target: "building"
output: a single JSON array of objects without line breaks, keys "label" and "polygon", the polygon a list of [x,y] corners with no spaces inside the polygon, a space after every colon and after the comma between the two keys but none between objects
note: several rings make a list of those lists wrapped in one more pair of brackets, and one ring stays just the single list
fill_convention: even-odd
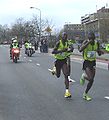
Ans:
[{"label": "building", "polygon": [[68,39],[72,39],[73,41],[73,39],[79,41],[83,41],[84,39],[84,31],[83,24],[65,24],[64,26],[64,30],[68,35]]},{"label": "building", "polygon": [[87,39],[87,33],[90,31],[94,31],[97,39],[103,42],[108,42],[109,40],[109,8],[102,7],[101,9],[97,10],[97,11],[96,13],[88,14],[84,16],[81,17],[81,23],[83,26],[85,32],[85,36]]}]

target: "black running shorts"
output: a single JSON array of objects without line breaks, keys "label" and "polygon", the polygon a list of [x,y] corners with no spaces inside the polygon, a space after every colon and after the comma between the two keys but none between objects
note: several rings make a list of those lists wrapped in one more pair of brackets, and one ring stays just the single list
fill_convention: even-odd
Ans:
[{"label": "black running shorts", "polygon": [[67,59],[59,60],[58,58],[55,62],[56,72],[58,79],[60,77],[61,71],[62,68],[64,64],[67,64]]},{"label": "black running shorts", "polygon": [[95,68],[96,66],[96,61],[94,60],[95,61],[91,61],[85,60],[83,63],[83,70],[86,70],[87,67],[91,69]]}]

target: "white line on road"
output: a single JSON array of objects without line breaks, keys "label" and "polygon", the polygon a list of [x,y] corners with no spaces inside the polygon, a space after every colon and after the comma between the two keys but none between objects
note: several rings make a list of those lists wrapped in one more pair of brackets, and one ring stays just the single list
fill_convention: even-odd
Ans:
[{"label": "white line on road", "polygon": [[29,62],[32,62],[32,60],[29,60]]},{"label": "white line on road", "polygon": [[104,98],[109,100],[109,96],[105,96]]},{"label": "white line on road", "polygon": [[40,64],[38,63],[35,64],[38,66],[40,66]]},{"label": "white line on road", "polygon": [[108,64],[107,63],[97,62],[97,65],[95,65],[99,68],[105,69],[108,70]]}]

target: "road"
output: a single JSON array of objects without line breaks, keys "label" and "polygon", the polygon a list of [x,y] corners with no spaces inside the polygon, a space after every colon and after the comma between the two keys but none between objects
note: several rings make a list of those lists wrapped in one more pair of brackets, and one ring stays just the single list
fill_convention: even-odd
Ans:
[{"label": "road", "polygon": [[72,84],[70,84],[70,88],[72,95],[72,99],[65,99],[64,96],[64,84],[63,75],[58,79],[54,76],[52,76],[48,70],[48,69],[52,67],[52,63],[54,62],[54,58],[48,53],[35,53],[32,57],[28,57],[24,54],[24,50],[22,48],[20,59],[17,64],[12,62],[9,58],[9,46],[0,46],[0,120],[87,120],[85,119],[92,120],[109,120],[109,99],[104,98],[109,96],[109,71],[105,69],[99,68],[97,68],[97,71],[94,84],[90,92],[90,94],[93,98],[93,100],[89,102],[82,100],[82,96],[84,89],[85,86],[80,86],[79,81],[82,71],[81,69],[82,67],[81,61],[73,59],[71,64],[72,66],[71,78],[73,78],[76,82]]}]

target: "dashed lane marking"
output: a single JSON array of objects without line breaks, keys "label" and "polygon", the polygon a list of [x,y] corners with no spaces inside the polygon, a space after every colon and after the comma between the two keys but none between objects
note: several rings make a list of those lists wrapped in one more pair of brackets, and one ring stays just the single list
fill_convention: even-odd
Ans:
[{"label": "dashed lane marking", "polygon": [[29,62],[32,62],[32,60],[29,60]]},{"label": "dashed lane marking", "polygon": [[35,64],[38,66],[40,66],[40,64],[38,63]]},{"label": "dashed lane marking", "polygon": [[105,96],[104,98],[109,100],[109,96]]}]

